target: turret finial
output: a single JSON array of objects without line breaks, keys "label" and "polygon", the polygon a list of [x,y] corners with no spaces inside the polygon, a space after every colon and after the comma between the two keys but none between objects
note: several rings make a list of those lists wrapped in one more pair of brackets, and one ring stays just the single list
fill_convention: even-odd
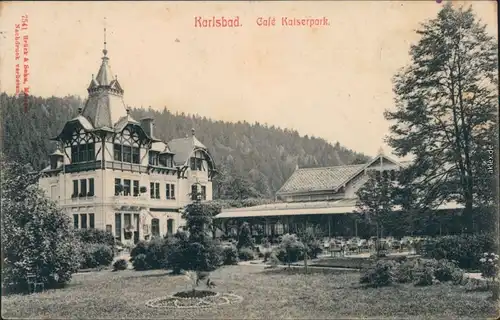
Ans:
[{"label": "turret finial", "polygon": [[104,17],[104,48],[102,52],[103,52],[104,56],[106,56],[108,51],[107,52],[106,43],[107,45],[106,38],[106,17]]}]

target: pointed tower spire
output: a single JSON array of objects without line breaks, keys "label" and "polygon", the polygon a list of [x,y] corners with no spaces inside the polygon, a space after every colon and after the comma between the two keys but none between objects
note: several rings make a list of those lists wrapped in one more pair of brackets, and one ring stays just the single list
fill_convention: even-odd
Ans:
[{"label": "pointed tower spire", "polygon": [[106,17],[104,17],[104,44],[103,53],[105,57],[107,55],[106,40]]},{"label": "pointed tower spire", "polygon": [[380,147],[378,151],[379,156],[380,155],[383,155],[384,153],[384,151],[382,147]]},{"label": "pointed tower spire", "polygon": [[90,84],[87,89],[89,94],[85,107],[83,110],[82,115],[88,119],[95,128],[114,128],[118,121],[124,117],[128,116],[126,107],[123,101],[123,97],[124,91],[117,79],[113,74],[110,67],[107,46],[107,27],[105,24],[104,29],[103,53],[102,60],[99,70],[95,77],[93,76]]}]

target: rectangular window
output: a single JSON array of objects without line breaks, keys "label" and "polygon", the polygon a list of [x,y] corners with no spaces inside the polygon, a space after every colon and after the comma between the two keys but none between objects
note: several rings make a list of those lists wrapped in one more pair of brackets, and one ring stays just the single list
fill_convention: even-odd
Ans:
[{"label": "rectangular window", "polygon": [[132,161],[132,154],[131,147],[129,146],[123,146],[123,162],[131,163]]},{"label": "rectangular window", "polygon": [[153,199],[155,198],[155,185],[154,183],[150,183],[150,198]]},{"label": "rectangular window", "polygon": [[173,166],[173,156],[169,155],[167,157],[167,161],[166,166],[170,168],[174,167]]},{"label": "rectangular window", "polygon": [[138,180],[134,180],[133,183],[133,196],[138,196],[139,194],[139,182]]},{"label": "rectangular window", "polygon": [[114,144],[114,160],[117,161],[122,161],[122,146],[118,144]]},{"label": "rectangular window", "polygon": [[87,152],[88,156],[87,157],[88,161],[95,161],[95,144],[93,143],[91,143],[87,145]]},{"label": "rectangular window", "polygon": [[131,227],[132,225],[131,218],[131,214],[124,214],[124,227],[127,228]]},{"label": "rectangular window", "polygon": [[79,159],[78,146],[72,146],[71,149],[71,162],[74,163],[78,163],[79,161]]},{"label": "rectangular window", "polygon": [[90,213],[89,216],[89,227],[90,229],[94,229],[95,227],[95,217],[93,213]]},{"label": "rectangular window", "polygon": [[86,229],[87,227],[87,214],[82,214],[80,215],[81,221],[81,228]]},{"label": "rectangular window", "polygon": [[73,214],[73,220],[74,228],[77,229],[79,228],[79,215],[77,214]]},{"label": "rectangular window", "polygon": [[175,185],[173,184],[172,183],[170,188],[171,194],[171,199],[175,199]]},{"label": "rectangular window", "polygon": [[206,200],[206,186],[201,186],[201,196],[203,200]]},{"label": "rectangular window", "polygon": [[153,237],[156,237],[160,235],[160,230],[159,219],[155,218],[151,220],[151,232]]},{"label": "rectangular window", "polygon": [[159,155],[158,160],[159,158],[159,165],[162,166],[166,167],[167,165],[166,160],[166,156],[164,155]]},{"label": "rectangular window", "polygon": [[196,170],[201,171],[202,169],[202,159],[200,159],[196,158]]},{"label": "rectangular window", "polygon": [[78,182],[80,181],[76,180],[73,180],[73,191],[72,198],[74,198],[78,197]]},{"label": "rectangular window", "polygon": [[152,165],[158,165],[158,153],[153,151],[150,151],[149,154],[149,164]]},{"label": "rectangular window", "polygon": [[51,188],[51,193],[50,195],[52,200],[58,200],[59,196],[58,191],[58,186],[56,185],[52,185]]},{"label": "rectangular window", "polygon": [[115,213],[115,238],[119,241],[121,241],[121,224],[122,220],[121,217],[122,217],[121,213]]},{"label": "rectangular window", "polygon": [[170,199],[170,184],[166,184],[166,199]]},{"label": "rectangular window", "polygon": [[80,182],[80,192],[79,196],[81,197],[85,197],[87,194],[87,180],[85,179],[81,179]]},{"label": "rectangular window", "polygon": [[121,190],[120,191],[121,187],[121,179],[117,178],[115,178],[115,194],[116,196],[120,194]]},{"label": "rectangular window", "polygon": [[94,196],[94,178],[90,178],[89,181],[89,189],[88,196]]},{"label": "rectangular window", "polygon": [[197,186],[198,185],[192,185],[191,190],[191,199],[193,200],[197,200],[198,191]]},{"label": "rectangular window", "polygon": [[141,163],[140,162],[140,148],[136,147],[132,147],[132,163],[137,164]]},{"label": "rectangular window", "polygon": [[131,192],[131,180],[127,179],[124,179],[124,195],[126,196],[130,196]]},{"label": "rectangular window", "polygon": [[155,183],[155,187],[156,187],[155,193],[156,199],[160,199],[160,183]]},{"label": "rectangular window", "polygon": [[87,161],[87,145],[85,144],[78,146],[79,150],[79,161],[82,162]]},{"label": "rectangular window", "polygon": [[196,169],[196,160],[195,158],[191,158],[190,161],[190,169],[193,171],[197,170]]}]

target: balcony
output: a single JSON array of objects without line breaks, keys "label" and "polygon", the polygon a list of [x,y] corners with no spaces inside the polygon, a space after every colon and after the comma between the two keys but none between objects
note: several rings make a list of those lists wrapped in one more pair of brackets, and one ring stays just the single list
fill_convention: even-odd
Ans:
[{"label": "balcony", "polygon": [[74,202],[89,202],[94,201],[95,197],[95,194],[90,192],[85,194],[72,195],[71,197],[71,201]]},{"label": "balcony", "polygon": [[69,164],[64,166],[64,172],[67,173],[77,172],[88,171],[99,169],[101,168],[102,161],[98,160],[96,161],[85,162]]},{"label": "balcony", "polygon": [[129,207],[138,208],[147,206],[149,200],[149,194],[143,193],[145,194],[140,194],[136,196],[130,195],[116,195],[112,197],[112,202],[113,202],[115,206],[125,206]]}]

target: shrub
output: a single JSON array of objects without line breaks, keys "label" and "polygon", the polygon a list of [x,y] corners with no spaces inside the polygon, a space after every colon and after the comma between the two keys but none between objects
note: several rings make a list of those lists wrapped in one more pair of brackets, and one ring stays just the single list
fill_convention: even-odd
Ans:
[{"label": "shrub", "polygon": [[395,271],[395,277],[397,282],[402,283],[411,283],[413,280],[413,271],[415,267],[417,261],[413,260],[407,260],[398,265]]},{"label": "shrub", "polygon": [[363,270],[362,274],[360,278],[360,283],[365,284],[369,286],[376,287],[389,286],[394,282],[395,278],[395,270],[397,266],[397,263],[391,260],[377,260],[375,264]]},{"label": "shrub", "polygon": [[128,261],[124,259],[120,259],[116,261],[115,262],[113,265],[113,271],[126,270],[128,267]]},{"label": "shrub", "polygon": [[268,264],[272,267],[277,267],[279,265],[280,261],[277,257],[275,253],[270,253],[270,256],[268,260]]},{"label": "shrub", "polygon": [[414,284],[418,286],[423,286],[432,285],[436,279],[435,274],[439,264],[437,260],[433,259],[417,259],[415,267],[412,273],[413,279]]},{"label": "shrub", "polygon": [[443,259],[438,261],[437,265],[434,271],[434,275],[436,279],[442,282],[449,281],[453,280],[453,273],[458,272],[462,271],[458,268],[456,266],[453,262]]},{"label": "shrub", "polygon": [[287,234],[282,237],[280,244],[276,250],[276,255],[279,260],[286,263],[290,264],[299,260],[303,258],[305,247],[303,243],[297,239],[296,235]]},{"label": "shrub", "polygon": [[132,263],[133,264],[133,268],[138,271],[141,271],[150,269],[150,267],[147,262],[147,257],[146,255],[141,253],[136,256],[135,257]]},{"label": "shrub", "polygon": [[452,283],[456,285],[461,285],[465,283],[467,278],[464,277],[464,273],[461,269],[457,268],[453,271],[452,276]]},{"label": "shrub", "polygon": [[80,267],[83,269],[91,268],[95,268],[103,266],[108,266],[112,263],[113,259],[113,252],[110,246],[105,245],[101,244],[87,244],[82,248],[81,263]]},{"label": "shrub", "polygon": [[314,259],[318,257],[318,255],[322,253],[323,249],[322,244],[318,241],[314,241],[308,244],[307,245],[307,250],[308,256],[310,259]]},{"label": "shrub", "polygon": [[255,256],[253,251],[251,248],[243,247],[244,248],[240,248],[238,254],[239,260],[243,261],[247,261],[254,260]]},{"label": "shrub", "polygon": [[137,255],[142,254],[146,255],[147,251],[147,242],[143,241],[139,241],[134,248],[133,247],[130,253],[131,261],[133,261]]},{"label": "shrub", "polygon": [[480,258],[480,269],[482,277],[486,278],[487,279],[492,279],[496,277],[498,275],[499,271],[499,257],[497,254],[493,253],[485,253],[484,252],[483,257]]},{"label": "shrub", "polygon": [[237,247],[238,250],[242,248],[253,248],[254,244],[252,239],[250,227],[248,223],[244,222],[241,226],[238,238]]},{"label": "shrub", "polygon": [[263,261],[266,262],[269,260],[272,254],[272,252],[270,251],[265,251],[264,254],[263,259],[264,257]]},{"label": "shrub", "polygon": [[237,247],[231,246],[227,247],[226,246],[223,250],[223,264],[226,265],[236,265],[238,262],[238,252],[236,248]]},{"label": "shrub", "polygon": [[77,237],[82,243],[101,244],[113,247],[115,246],[115,239],[112,233],[104,230],[96,229],[76,229],[75,232]]},{"label": "shrub", "polygon": [[457,261],[459,267],[463,269],[479,269],[483,252],[496,252],[494,237],[490,234],[482,233],[484,234],[466,234],[446,236],[431,238],[423,241],[422,246],[421,253],[425,258],[444,259],[452,261]]},{"label": "shrub", "polygon": [[166,250],[168,250],[168,246],[169,240],[161,238],[154,238],[147,243],[145,249],[145,253],[148,265],[150,269],[158,269],[162,268],[166,266]]},{"label": "shrub", "polygon": [[45,197],[43,191],[38,188],[36,178],[30,167],[6,162],[0,158],[0,171],[2,175],[0,182],[2,209],[1,240],[2,266],[2,286],[7,291],[27,291],[28,286],[26,277],[28,273],[36,273],[46,289],[58,287],[66,283],[71,279],[72,273],[78,269],[80,255],[78,242],[74,234],[69,216],[57,207],[54,202]]}]

